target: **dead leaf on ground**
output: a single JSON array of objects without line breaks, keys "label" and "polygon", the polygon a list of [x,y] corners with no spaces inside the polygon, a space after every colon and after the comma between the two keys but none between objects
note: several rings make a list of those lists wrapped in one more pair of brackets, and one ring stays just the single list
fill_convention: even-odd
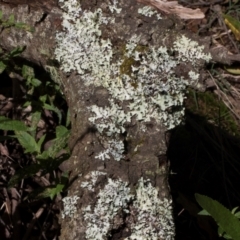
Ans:
[{"label": "dead leaf on ground", "polygon": [[7,156],[8,158],[9,154],[7,147],[5,146],[1,143],[0,144],[0,154],[4,156]]},{"label": "dead leaf on ground", "polygon": [[206,16],[204,14],[199,8],[195,9],[188,8],[184,7],[181,5],[176,1],[172,1],[156,0],[137,0],[138,2],[153,6],[161,11],[165,12],[167,14],[175,14],[182,19],[202,19]]}]

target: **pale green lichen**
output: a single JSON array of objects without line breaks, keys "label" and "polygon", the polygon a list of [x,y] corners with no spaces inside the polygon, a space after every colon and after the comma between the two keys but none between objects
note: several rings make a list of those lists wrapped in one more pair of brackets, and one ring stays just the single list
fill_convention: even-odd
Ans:
[{"label": "pale green lichen", "polygon": [[[87,222],[86,239],[95,240],[103,240],[111,236],[111,230],[114,229],[122,228],[123,222],[114,218],[122,212],[130,221],[126,220],[128,222],[131,234],[129,237],[125,238],[125,240],[154,240],[163,239],[170,240],[174,239],[175,232],[174,229],[174,224],[172,216],[172,203],[167,199],[160,200],[158,194],[158,190],[152,186],[150,180],[143,180],[143,178],[139,179],[136,190],[136,194],[132,194],[129,187],[127,186],[128,184],[120,179],[114,180],[109,178],[107,183],[102,190],[98,193],[97,198],[98,200],[93,208],[89,205],[83,210],[84,214],[84,218]],[[130,220],[134,216],[135,221]]]},{"label": "pale green lichen", "polygon": [[119,214],[119,210],[128,212],[128,204],[134,196],[130,192],[130,188],[126,186],[128,184],[119,179],[115,180],[110,179],[109,177],[108,182],[105,186],[99,193],[97,197],[97,201],[92,211],[90,204],[85,208],[83,212],[84,212],[84,218],[87,223],[86,229],[86,239],[95,240],[103,240],[110,236],[110,231],[113,227],[114,218]]},{"label": "pale green lichen", "polygon": [[158,19],[162,19],[161,15],[152,7],[150,6],[144,6],[143,8],[139,8],[138,11],[138,13],[148,17],[150,17],[156,14],[157,18]]},{"label": "pale green lichen", "polygon": [[[184,36],[179,36],[173,45],[172,51],[176,52],[175,56],[171,55],[166,47],[149,47],[145,50],[139,51],[138,46],[140,36],[134,35],[126,44],[126,49],[121,60],[112,63],[113,55],[113,48],[110,39],[102,39],[101,34],[100,25],[114,22],[114,13],[112,17],[104,17],[100,7],[93,12],[89,11],[82,11],[81,7],[77,0],[71,0],[65,1],[62,7],[65,11],[63,14],[63,24],[64,31],[58,33],[56,37],[57,45],[55,52],[56,58],[61,64],[61,69],[66,72],[77,71],[84,79],[86,85],[92,84],[107,88],[111,96],[109,99],[110,107],[103,108],[96,105],[91,106],[89,109],[93,114],[89,119],[96,127],[101,134],[105,133],[110,137],[118,138],[117,135],[125,132],[125,124],[131,122],[132,118],[136,118],[143,125],[153,119],[164,124],[167,129],[171,129],[180,124],[184,115],[184,110],[183,103],[185,96],[185,89],[189,84],[189,80],[175,75],[175,68],[180,62],[186,61],[196,67],[198,59],[209,61],[211,56],[203,52],[203,46],[199,46],[197,42],[191,40]],[[119,13],[120,9],[117,5],[117,1],[115,0],[109,6],[110,11]],[[105,159],[109,157],[109,149],[97,155],[96,158]],[[127,66],[129,71],[125,73],[123,67],[127,59],[132,59],[131,66]],[[116,102],[129,101],[127,112]],[[120,160],[123,153],[122,147],[115,147],[119,151],[114,155],[118,156],[116,160]],[[190,80],[197,81],[199,75],[193,72],[189,72]],[[143,13],[146,10],[138,10]]]},{"label": "pale green lichen", "polygon": [[106,173],[104,172],[97,171],[93,171],[91,172],[86,176],[84,177],[89,181],[83,181],[81,182],[81,186],[82,188],[86,188],[90,191],[94,191],[94,187],[97,181],[99,176],[106,175]]},{"label": "pale green lichen", "polygon": [[142,177],[138,182],[138,187],[136,191],[136,195],[135,199],[133,203],[134,210],[136,213],[136,220],[132,223],[131,228],[131,233],[130,237],[124,239],[127,240],[156,240],[161,239],[170,240],[174,239],[175,232],[174,229],[174,224],[172,216],[172,203],[168,199],[160,200],[158,196],[158,190],[152,186],[150,180],[145,180],[144,181]]},{"label": "pale green lichen", "polygon": [[63,205],[63,209],[61,213],[61,215],[63,219],[67,217],[68,217],[72,218],[77,211],[77,206],[76,208],[77,202],[77,200],[80,198],[77,196],[69,196],[71,197],[66,197],[62,199]]}]

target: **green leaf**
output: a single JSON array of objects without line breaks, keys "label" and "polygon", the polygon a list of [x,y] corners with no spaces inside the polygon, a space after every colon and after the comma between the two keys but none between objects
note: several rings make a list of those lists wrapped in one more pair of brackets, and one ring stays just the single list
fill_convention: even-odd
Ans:
[{"label": "green leaf", "polygon": [[5,62],[1,61],[0,62],[0,74],[6,69],[7,65],[3,63]]},{"label": "green leaf", "polygon": [[233,212],[231,213],[235,215],[236,212],[239,207],[234,207],[236,208],[233,208],[231,212]]},{"label": "green leaf", "polygon": [[37,131],[35,131],[37,128],[37,126],[41,118],[41,112],[38,111],[34,112],[31,116],[31,126],[29,130],[30,131],[33,133],[31,134],[34,138],[35,136],[35,132]]},{"label": "green leaf", "polygon": [[204,209],[197,214],[205,216],[210,216],[210,214]]},{"label": "green leaf", "polygon": [[68,133],[69,135],[69,130],[64,126],[60,125],[61,126],[57,126],[56,129],[56,138],[58,138],[65,137]]},{"label": "green leaf", "polygon": [[34,138],[28,133],[24,131],[15,131],[15,134],[19,142],[22,146],[23,147],[25,148],[25,153],[40,153],[40,149]]},{"label": "green leaf", "polygon": [[4,130],[15,131],[27,131],[28,129],[23,122],[16,120],[12,120],[3,116],[0,116],[0,129]]},{"label": "green leaf", "polygon": [[39,148],[40,150],[42,146],[42,144],[44,141],[46,137],[46,134],[44,134],[39,140],[37,144]]},{"label": "green leaf", "polygon": [[218,234],[219,236],[224,238],[227,239],[232,239],[229,235],[228,236],[220,226],[218,229]]},{"label": "green leaf", "polygon": [[34,87],[38,87],[43,83],[41,81],[35,78],[32,78],[30,82],[31,82],[31,83]]},{"label": "green leaf", "polygon": [[3,13],[1,9],[0,11],[0,21],[2,19],[3,15]]},{"label": "green leaf", "polygon": [[48,104],[46,102],[43,106],[44,109],[50,110],[56,113],[58,117],[59,121],[60,124],[62,118],[62,114],[60,110],[56,107]]},{"label": "green leaf", "polygon": [[22,74],[23,78],[27,79],[28,77],[33,78],[35,77],[34,70],[32,67],[25,65],[23,65],[22,70]]},{"label": "green leaf", "polygon": [[66,148],[68,142],[69,134],[70,136],[70,132],[68,129],[66,132],[66,128],[62,126],[58,126],[56,129],[56,134],[58,137],[52,141],[54,142],[53,143],[51,147],[50,147],[45,151],[39,155],[38,154],[37,158],[42,159],[52,158],[54,159],[60,151],[61,150]]},{"label": "green leaf", "polygon": [[232,214],[228,209],[221,204],[215,200],[214,200],[209,197],[203,195],[197,194],[195,194],[195,197],[200,206],[208,212],[214,219],[227,235],[231,236],[234,240],[239,240],[240,238],[240,222],[237,217]]},{"label": "green leaf", "polygon": [[240,219],[240,212],[236,212],[234,215],[239,219]]},{"label": "green leaf", "polygon": [[13,25],[15,21],[15,18],[13,14],[12,13],[9,17],[8,22],[9,24]]},{"label": "green leaf", "polygon": [[235,37],[239,42],[240,40],[240,22],[236,19],[229,15],[225,14],[223,14],[224,20],[226,24],[232,31],[235,36]]},{"label": "green leaf", "polygon": [[53,201],[53,199],[57,194],[61,193],[64,187],[64,185],[62,184],[57,184],[57,185],[45,187],[39,188],[33,191],[28,197],[29,198],[36,199],[40,199],[50,197]]},{"label": "green leaf", "polygon": [[26,31],[33,32],[35,31],[34,27],[33,27],[21,22],[17,22],[19,23],[15,23],[14,26],[15,27],[19,29],[22,29]]},{"label": "green leaf", "polygon": [[61,193],[64,187],[64,185],[62,184],[57,184],[55,188],[48,189],[50,190],[47,192],[48,196],[52,199],[58,194]]},{"label": "green leaf", "polygon": [[43,95],[41,96],[40,96],[39,100],[43,103],[45,103],[47,99],[47,95]]},{"label": "green leaf", "polygon": [[11,57],[15,57],[20,55],[26,48],[26,46],[22,46],[24,47],[17,47],[10,52],[9,55]]},{"label": "green leaf", "polygon": [[15,27],[20,29],[24,29],[27,25],[26,24],[21,22],[17,22],[16,24],[15,22]]}]

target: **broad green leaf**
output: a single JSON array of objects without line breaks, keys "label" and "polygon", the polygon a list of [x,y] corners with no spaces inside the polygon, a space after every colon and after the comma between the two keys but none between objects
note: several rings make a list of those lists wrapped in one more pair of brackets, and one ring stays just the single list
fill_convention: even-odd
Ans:
[{"label": "broad green leaf", "polygon": [[236,212],[234,215],[239,219],[240,219],[240,212]]},{"label": "broad green leaf", "polygon": [[26,48],[26,46],[22,46],[24,47],[17,47],[14,49],[9,53],[10,57],[15,57],[20,55]]},{"label": "broad green leaf", "polygon": [[14,26],[15,27],[19,29],[22,29],[26,31],[33,32],[35,31],[34,27],[33,27],[21,22],[17,22],[19,23],[15,23]]},{"label": "broad green leaf", "polygon": [[3,116],[0,116],[0,129],[4,130],[15,131],[27,131],[28,129],[23,122],[16,120],[12,120]]},{"label": "broad green leaf", "polygon": [[235,36],[235,37],[239,42],[240,40],[240,22],[236,19],[229,15],[225,14],[223,15],[224,19],[224,20],[226,24],[231,30]]},{"label": "broad green leaf", "polygon": [[209,197],[203,195],[197,194],[195,194],[195,197],[200,206],[208,212],[214,219],[227,235],[231,236],[234,240],[239,240],[240,238],[240,222],[237,217],[232,214],[231,211],[215,200],[214,200]]},{"label": "broad green leaf", "polygon": [[28,133],[24,131],[15,131],[15,134],[19,142],[22,146],[23,147],[25,148],[25,153],[32,153],[32,154],[36,153],[40,153],[40,149],[34,138]]},{"label": "broad green leaf", "polygon": [[41,96],[40,96],[39,100],[43,103],[45,103],[47,99],[47,95],[46,94]]},{"label": "broad green leaf", "polygon": [[228,235],[226,234],[224,230],[220,227],[218,229],[218,234],[219,236],[224,238],[227,239],[233,239]]},{"label": "broad green leaf", "polygon": [[31,84],[35,87],[39,87],[42,83],[41,81],[35,78],[32,78],[31,80]]},{"label": "broad green leaf", "polygon": [[233,212],[231,213],[235,215],[236,212],[239,207],[234,207],[236,208],[233,208],[231,212]]},{"label": "broad green leaf", "polygon": [[43,156],[46,155],[44,156],[48,155],[48,157],[53,158],[55,158],[60,151],[60,150],[65,149],[67,145],[67,141],[69,136],[70,135],[66,134],[65,137],[57,138],[59,139],[54,139],[53,145],[47,149],[47,150],[43,152]]},{"label": "broad green leaf", "polygon": [[50,155],[48,150],[46,150],[42,152],[37,155],[36,158],[39,160],[46,160],[50,158]]},{"label": "broad green leaf", "polygon": [[0,21],[2,19],[3,15],[3,13],[1,9],[0,11]]},{"label": "broad green leaf", "polygon": [[24,108],[29,107],[27,106],[31,105],[31,101],[26,101],[23,105]]},{"label": "broad green leaf", "polygon": [[9,17],[8,22],[9,24],[13,25],[15,21],[15,18],[13,14],[12,13]]},{"label": "broad green leaf", "polygon": [[3,63],[5,62],[1,61],[0,62],[0,74],[6,69],[7,65]]},{"label": "broad green leaf", "polygon": [[13,25],[11,24],[7,21],[6,23],[5,21],[1,23],[1,27],[7,28]]},{"label": "broad green leaf", "polygon": [[44,141],[46,137],[46,134],[44,134],[39,140],[37,144],[38,144],[39,149],[41,149],[42,145],[42,144]]},{"label": "broad green leaf", "polygon": [[[37,126],[41,118],[41,112],[37,111],[35,112],[31,115],[31,126],[29,130],[29,131],[33,131],[33,133],[37,128]],[[34,132],[33,135],[32,134],[33,138],[35,136]]]},{"label": "broad green leaf", "polygon": [[209,216],[211,215],[204,209],[198,213],[198,215]]},{"label": "broad green leaf", "polygon": [[26,24],[21,22],[17,22],[16,24],[15,22],[15,27],[20,29],[24,29],[27,25]]},{"label": "broad green leaf", "polygon": [[65,126],[59,125],[61,126],[57,126],[56,129],[56,137],[57,139],[63,137],[65,137],[68,133],[69,135],[69,131]]},{"label": "broad green leaf", "polygon": [[47,192],[46,193],[52,200],[57,194],[61,193],[64,187],[64,185],[62,184],[57,184],[55,188],[49,188]]},{"label": "broad green leaf", "polygon": [[29,194],[27,198],[38,199],[40,199],[50,197],[52,200],[57,194],[61,193],[64,187],[64,185],[62,184],[57,184],[57,185],[45,187],[40,188],[35,190],[30,194]]},{"label": "broad green leaf", "polygon": [[33,78],[35,77],[34,70],[32,67],[25,65],[23,65],[22,70],[22,74],[23,78],[27,79],[28,77]]}]

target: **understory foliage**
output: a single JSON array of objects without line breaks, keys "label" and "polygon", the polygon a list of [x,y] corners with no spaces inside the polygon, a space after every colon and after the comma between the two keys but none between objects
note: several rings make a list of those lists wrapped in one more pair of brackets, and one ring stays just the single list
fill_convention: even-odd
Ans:
[{"label": "understory foliage", "polygon": [[[0,95],[1,99],[0,106],[0,168],[1,172],[0,181],[0,217],[1,221],[0,226],[0,238],[11,238],[17,234],[20,239],[27,239],[31,236],[37,236],[46,235],[48,239],[53,239],[58,236],[60,227],[58,223],[57,216],[59,209],[58,199],[68,183],[68,173],[60,170],[59,165],[70,157],[70,153],[67,144],[70,133],[70,119],[68,110],[62,93],[58,84],[54,83],[48,73],[21,58],[21,53],[25,50],[25,46],[19,46],[8,52],[0,48]],[[17,23],[12,15],[4,21],[2,12],[0,10],[0,24],[2,29],[12,27],[20,28],[27,31],[35,31],[32,27],[22,23]],[[16,201],[16,208],[7,205],[9,201]],[[17,221],[15,216],[21,216]],[[17,192],[17,198],[13,196]]]},{"label": "understory foliage", "polygon": [[[60,92],[59,86],[56,85],[49,80],[44,83],[35,77],[34,69],[24,64],[21,68],[21,74],[24,80],[26,93],[24,97],[25,101],[22,105],[22,109],[30,108],[31,110],[28,114],[22,117],[22,120],[14,120],[0,115],[0,129],[4,131],[6,136],[0,138],[1,141],[5,141],[10,138],[16,138],[24,150],[24,154],[29,154],[32,159],[32,164],[19,169],[11,178],[8,183],[8,187],[13,187],[22,180],[34,175],[38,173],[42,176],[56,169],[64,160],[68,159],[70,154],[67,146],[67,142],[69,135],[69,118],[64,120],[66,121],[65,126],[61,125],[63,116],[61,110],[56,106],[54,102],[58,92]],[[58,124],[53,131],[49,132],[45,130],[41,133],[39,133],[39,125],[40,121],[43,121],[44,111],[53,112],[58,120]],[[53,198],[54,196],[62,191],[65,183],[61,183],[58,181],[52,186],[42,190],[41,195],[37,188],[38,197],[49,197]],[[46,143],[46,139],[51,142],[51,146],[44,150],[44,144]],[[50,140],[48,134],[53,135],[55,130],[55,136]],[[64,154],[59,154],[60,150]],[[32,195],[35,195],[33,191]]]},{"label": "understory foliage", "polygon": [[197,194],[195,194],[196,199],[199,204],[204,210],[202,210],[199,214],[201,215],[212,216],[218,225],[218,232],[219,236],[223,237],[226,239],[233,239],[235,240],[240,239],[240,211],[236,212],[238,208],[238,207],[235,208],[231,211],[226,208],[221,204],[217,201],[212,199],[209,197],[203,195]]}]

